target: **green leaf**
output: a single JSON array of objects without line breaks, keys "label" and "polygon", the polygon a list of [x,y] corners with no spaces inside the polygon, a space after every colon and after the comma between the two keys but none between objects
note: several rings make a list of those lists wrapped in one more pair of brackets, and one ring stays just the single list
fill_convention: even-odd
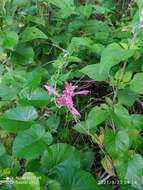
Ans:
[{"label": "green leaf", "polygon": [[137,73],[132,80],[130,84],[130,87],[132,91],[139,94],[143,94],[143,84],[142,86],[143,78],[143,73]]},{"label": "green leaf", "polygon": [[92,4],[88,4],[86,5],[82,5],[78,7],[77,12],[79,15],[84,17],[89,18],[89,17],[92,13],[92,8],[93,8]]},{"label": "green leaf", "polygon": [[3,42],[3,46],[4,48],[12,50],[17,44],[18,42],[18,34],[14,31],[9,31],[11,32],[7,32]]},{"label": "green leaf", "polygon": [[11,184],[4,184],[6,185],[1,185],[1,190],[11,190],[15,187]]},{"label": "green leaf", "polygon": [[67,7],[74,6],[74,0],[49,0],[47,1],[54,5],[62,9],[65,9]]},{"label": "green leaf", "polygon": [[[4,32],[0,31],[0,46],[2,46],[5,36]],[[1,49],[1,51],[2,51],[2,50]]]},{"label": "green leaf", "polygon": [[32,48],[32,47],[20,44],[16,47],[16,48],[14,52],[12,54],[11,59],[12,63],[16,64],[23,65],[31,64],[33,62],[34,58],[34,52]]},{"label": "green leaf", "polygon": [[124,73],[123,79],[122,79],[124,83],[127,83],[131,80],[132,76],[133,73],[130,71],[128,71]]},{"label": "green leaf", "polygon": [[126,152],[123,154],[118,155],[118,157],[116,157],[113,161],[115,167],[119,180],[123,181],[122,180],[126,181],[125,178],[127,170],[128,165],[128,161],[129,161],[131,157],[130,152]]},{"label": "green leaf", "polygon": [[27,92],[27,90],[22,92],[20,98],[20,102],[24,104],[31,105],[37,107],[42,107],[46,106],[49,102],[49,97],[46,92],[47,91],[45,91],[42,89],[39,88],[33,91],[28,90]]},{"label": "green leaf", "polygon": [[94,190],[96,189],[101,190],[100,185],[99,186],[93,176],[89,173],[79,169],[75,169],[73,166],[71,169],[64,167],[60,168],[62,169],[60,173],[59,171],[55,176],[54,178],[61,183],[63,190]]},{"label": "green leaf", "polygon": [[27,122],[14,120],[8,119],[8,118],[4,116],[0,116],[0,127],[5,130],[9,132],[16,133],[20,131],[22,131],[31,127],[34,123],[34,121],[29,121]]},{"label": "green leaf", "polygon": [[62,168],[65,167],[70,167],[70,168],[74,167],[79,168],[80,166],[80,156],[79,151],[74,148],[73,146],[66,144],[56,144],[49,146],[46,151],[45,151],[41,161],[42,166],[46,167],[50,172],[55,173],[62,171]]},{"label": "green leaf", "polygon": [[111,112],[111,116],[116,125],[120,128],[128,129],[132,128],[131,118],[128,112],[128,110],[121,105],[120,104],[116,104],[115,106],[114,104],[114,110],[115,111]]},{"label": "green leaf", "polygon": [[76,47],[85,46],[86,47],[90,47],[90,46],[92,42],[92,40],[90,38],[86,37],[73,37],[71,43],[72,44]]},{"label": "green leaf", "polygon": [[[101,42],[102,44],[104,43],[106,44],[110,34],[111,30],[109,26],[108,26],[106,22],[101,21],[94,19],[92,20],[87,20],[84,25],[86,33],[89,35],[95,36],[94,37],[95,41],[97,42]],[[92,49],[92,46],[91,47]]]},{"label": "green leaf", "polygon": [[137,190],[137,189],[132,187],[129,185],[121,185],[120,188],[120,190]]},{"label": "green leaf", "polygon": [[[100,68],[99,72],[101,76],[102,74],[106,73],[109,74],[111,68],[116,65],[120,63],[121,61],[125,61],[127,60],[133,55],[134,51],[130,49],[124,49],[119,45],[117,43],[113,43],[109,45],[104,50],[101,56]],[[104,78],[105,80],[106,78],[107,74]]]},{"label": "green leaf", "polygon": [[28,15],[27,20],[31,22],[36,23],[36,24],[45,26],[45,19],[43,17],[39,16],[34,16]]},{"label": "green leaf", "polygon": [[1,83],[0,86],[0,92],[1,102],[2,100],[4,104],[8,103],[16,98],[18,91],[15,87],[10,87],[6,85],[3,83]]},{"label": "green leaf", "polygon": [[39,29],[35,27],[28,27],[21,33],[20,37],[22,42],[25,42],[30,41],[36,39],[47,39],[48,37]]},{"label": "green leaf", "polygon": [[[91,53],[92,53],[98,56],[101,56],[102,52],[103,51],[105,47],[100,43],[96,43],[92,45],[90,49]],[[90,65],[89,64],[89,66],[90,66]],[[98,74],[98,73],[97,72],[97,74]]]},{"label": "green leaf", "polygon": [[[138,32],[137,36],[140,41],[142,41],[143,39],[143,31],[142,26]],[[140,24],[140,22],[138,25],[139,28]],[[141,14],[140,12],[140,16],[141,18]]]},{"label": "green leaf", "polygon": [[6,154],[2,154],[4,155],[0,156],[0,164],[1,168],[10,168],[12,159],[10,158],[12,157]]},{"label": "green leaf", "polygon": [[54,180],[50,180],[48,183],[48,190],[63,190],[61,187],[60,183],[58,183],[58,182]]},{"label": "green leaf", "polygon": [[60,117],[59,117],[56,115],[52,115],[47,119],[46,124],[47,125],[49,130],[52,132],[56,132],[59,126],[60,122]]},{"label": "green leaf", "polygon": [[113,131],[108,131],[105,135],[105,139],[104,144],[107,151],[112,157],[112,158],[116,158],[120,155],[127,151],[129,147],[130,143],[129,137],[126,131],[122,130],[123,131],[118,131],[115,135]]},{"label": "green leaf", "polygon": [[91,64],[93,65],[88,65],[82,69],[80,71],[86,75],[87,75],[92,79],[96,81],[100,81],[104,80],[105,76],[107,79],[108,75],[106,71],[105,70],[104,74],[102,73],[101,75],[99,72],[101,65],[102,64]]},{"label": "green leaf", "polygon": [[135,154],[129,162],[128,165],[127,173],[126,174],[126,178],[132,185],[134,187],[140,190],[142,190],[143,188],[143,157],[140,155],[139,154]]},{"label": "green leaf", "polygon": [[71,53],[76,52],[80,52],[78,51],[82,48],[86,49],[90,48],[92,44],[92,40],[90,38],[86,37],[73,37],[70,44],[68,48],[68,51]]},{"label": "green leaf", "polygon": [[18,7],[22,7],[30,4],[30,1],[28,0],[13,0],[13,5],[17,6]]},{"label": "green leaf", "polygon": [[134,103],[139,97],[139,95],[131,90],[129,87],[125,87],[124,89],[118,91],[118,102],[121,104],[129,106],[132,106]]},{"label": "green leaf", "polygon": [[[93,5],[94,9],[96,10],[97,14],[106,14],[110,12],[111,12],[112,7],[111,6],[113,6],[113,3],[112,3],[110,7],[110,9],[104,6],[97,5]],[[105,2],[104,3],[105,5]]]},{"label": "green leaf", "polygon": [[95,107],[89,112],[87,120],[89,121],[91,126],[96,126],[100,124],[105,121],[108,117],[109,115],[108,114],[108,110],[102,108],[102,107],[97,106]]},{"label": "green leaf", "polygon": [[60,8],[60,11],[58,12],[58,16],[62,18],[66,18],[75,13],[75,11],[74,0],[48,0],[48,2],[49,2],[59,8]]},{"label": "green leaf", "polygon": [[17,180],[15,180],[15,185],[16,183],[15,187],[16,185],[16,190],[40,190],[40,182],[38,178],[35,174],[30,172],[26,172],[22,177]]},{"label": "green leaf", "polygon": [[93,151],[89,150],[89,151],[81,153],[81,168],[87,171],[90,171],[92,167],[92,166],[94,163],[95,157],[95,153]]},{"label": "green leaf", "polygon": [[133,17],[131,24],[132,24],[132,28],[135,30],[139,25],[140,21],[140,14],[139,10],[136,10],[136,11]]},{"label": "green leaf", "polygon": [[88,121],[87,123],[82,121],[82,122],[77,123],[74,128],[76,131],[82,134],[89,135],[93,133],[95,133],[96,129],[95,127],[94,129],[90,128],[89,124],[88,126]]},{"label": "green leaf", "polygon": [[4,116],[9,119],[11,120],[22,121],[29,122],[27,121],[32,121],[36,119],[37,119],[38,115],[37,112],[34,107],[30,106],[19,106],[15,108],[13,108],[11,109],[6,112],[5,112]]},{"label": "green leaf", "polygon": [[103,122],[107,119],[109,115],[108,116],[108,111],[104,109],[101,107],[96,106],[96,107],[93,108],[89,113],[86,121],[85,122],[81,122],[77,124],[77,125],[73,128],[77,131],[81,133],[89,135],[94,134],[95,134],[96,130],[97,130],[97,126]]},{"label": "green leaf", "polygon": [[143,6],[143,0],[135,0],[135,1],[137,4],[140,10]]},{"label": "green leaf", "polygon": [[44,127],[43,127],[39,125],[35,125],[31,127],[31,128],[19,133],[16,137],[13,144],[12,151],[13,155],[19,157],[19,158],[32,159],[37,158],[43,153],[47,146],[48,145],[52,143],[52,137],[50,133],[45,131]]},{"label": "green leaf", "polygon": [[131,114],[132,124],[134,127],[135,128],[139,129],[143,129],[143,116],[139,114],[133,114],[132,116]]},{"label": "green leaf", "polygon": [[13,159],[13,157],[7,154],[2,154],[4,155],[0,156],[0,172],[1,178],[11,176],[16,177],[18,172],[20,168],[19,166],[19,162],[18,161]]},{"label": "green leaf", "polygon": [[83,19],[81,18],[74,20],[69,23],[68,30],[70,32],[76,31],[80,29],[80,28],[83,24]]},{"label": "green leaf", "polygon": [[37,70],[32,70],[31,72],[27,72],[25,76],[24,75],[25,86],[29,88],[27,89],[34,90],[36,89],[39,88],[41,80],[42,80],[43,75],[42,70],[41,71],[39,67],[39,70],[37,67]]},{"label": "green leaf", "polygon": [[34,120],[36,120],[38,116],[37,111],[31,106],[19,106],[15,108],[13,108],[5,112],[4,114],[0,116],[0,127],[10,132],[16,132],[21,131],[28,128],[33,124],[34,124]]},{"label": "green leaf", "polygon": [[5,148],[3,144],[0,144],[0,155],[1,157],[4,153],[5,155]]}]

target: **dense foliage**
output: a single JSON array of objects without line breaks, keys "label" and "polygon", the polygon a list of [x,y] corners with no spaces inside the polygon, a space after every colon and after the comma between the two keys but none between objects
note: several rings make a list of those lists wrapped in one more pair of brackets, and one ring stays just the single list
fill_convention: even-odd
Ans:
[{"label": "dense foliage", "polygon": [[143,0],[72,0],[0,0],[0,7],[0,190],[7,190],[109,190],[114,189],[129,190],[143,190],[143,114],[143,22]]}]

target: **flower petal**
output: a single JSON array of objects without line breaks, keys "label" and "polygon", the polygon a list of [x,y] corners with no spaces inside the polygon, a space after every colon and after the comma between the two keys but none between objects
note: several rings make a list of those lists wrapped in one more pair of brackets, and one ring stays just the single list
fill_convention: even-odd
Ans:
[{"label": "flower petal", "polygon": [[57,96],[56,101],[59,106],[67,106],[66,100],[64,95],[62,95],[58,97]]},{"label": "flower petal", "polygon": [[53,94],[57,96],[58,96],[58,94],[56,90],[52,87],[47,85],[44,85],[44,88],[47,90],[48,94]]},{"label": "flower petal", "polygon": [[91,93],[91,91],[85,90],[82,91],[76,92],[75,91],[74,95],[86,95]]},{"label": "flower petal", "polygon": [[70,109],[71,113],[75,116],[81,116],[81,115],[76,108],[72,107]]}]

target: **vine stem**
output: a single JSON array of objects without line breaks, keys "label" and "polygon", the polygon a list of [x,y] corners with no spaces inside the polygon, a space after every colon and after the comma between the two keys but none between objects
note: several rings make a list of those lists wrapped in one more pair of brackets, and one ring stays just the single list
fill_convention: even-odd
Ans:
[{"label": "vine stem", "polygon": [[113,100],[113,105],[115,102],[118,94],[117,93],[119,84],[122,80],[125,72],[126,67],[128,62],[126,61],[125,61],[121,70],[121,73],[118,81],[117,84],[116,88],[113,88],[114,93]]},{"label": "vine stem", "polygon": [[[98,145],[100,149],[104,155],[109,157],[109,161],[112,167],[113,171],[114,174],[112,175],[117,175],[116,172],[116,170],[114,166],[113,161],[111,157],[108,153],[104,148],[103,146],[99,141],[96,136],[94,136],[89,133],[90,136],[95,140]],[[111,175],[110,176],[111,178]],[[107,179],[106,178],[106,180],[107,180]]]}]

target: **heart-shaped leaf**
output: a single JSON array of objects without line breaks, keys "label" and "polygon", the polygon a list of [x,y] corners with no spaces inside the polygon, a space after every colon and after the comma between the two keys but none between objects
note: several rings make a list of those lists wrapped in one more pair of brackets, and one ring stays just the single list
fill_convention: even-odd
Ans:
[{"label": "heart-shaped leaf", "polygon": [[143,94],[143,84],[142,86],[143,78],[143,73],[137,73],[132,80],[130,84],[130,87],[132,91],[139,94]]},{"label": "heart-shaped leaf", "polygon": [[0,124],[1,128],[2,128],[11,132],[16,132],[29,128],[34,122],[34,120],[36,120],[38,116],[37,112],[35,108],[31,106],[19,106],[15,108],[13,108],[7,111],[2,115],[0,117]]},{"label": "heart-shaped leaf", "polygon": [[35,27],[28,27],[21,33],[20,37],[22,42],[25,42],[30,41],[36,39],[47,39],[48,37],[39,29]]},{"label": "heart-shaped leaf", "polygon": [[47,146],[48,145],[52,143],[52,137],[50,133],[45,131],[44,127],[43,127],[39,125],[35,125],[31,127],[31,128],[19,133],[16,137],[14,141],[12,149],[13,155],[18,157],[20,158],[31,159],[39,157],[39,155],[43,153]]},{"label": "heart-shaped leaf", "polygon": [[32,48],[32,47],[21,44],[19,44],[16,48],[15,50],[12,54],[11,59],[12,63],[20,65],[24,65],[31,64],[33,62],[34,58],[34,52]]},{"label": "heart-shaped leaf", "polygon": [[79,151],[72,146],[67,144],[55,144],[50,146],[49,146],[47,150],[45,151],[43,156],[42,157],[41,164],[48,169],[53,173],[60,172],[60,169],[61,171],[63,167],[69,167],[67,166],[79,168],[80,166],[80,156]]}]

